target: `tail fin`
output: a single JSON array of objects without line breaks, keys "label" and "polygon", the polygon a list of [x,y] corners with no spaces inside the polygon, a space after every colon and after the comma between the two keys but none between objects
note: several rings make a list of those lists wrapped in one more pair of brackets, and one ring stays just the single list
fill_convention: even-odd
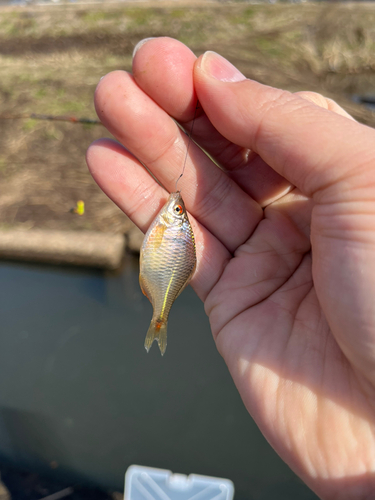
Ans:
[{"label": "tail fin", "polygon": [[167,321],[155,320],[153,319],[148,330],[145,341],[145,348],[148,353],[154,340],[157,340],[161,355],[164,355],[167,345]]}]

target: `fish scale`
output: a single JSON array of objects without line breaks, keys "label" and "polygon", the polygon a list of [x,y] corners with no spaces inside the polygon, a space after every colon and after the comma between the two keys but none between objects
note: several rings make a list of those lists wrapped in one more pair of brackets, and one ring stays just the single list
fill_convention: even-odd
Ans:
[{"label": "fish scale", "polygon": [[153,315],[149,329],[146,336],[145,347],[148,352],[154,340],[157,340],[161,353],[164,354],[167,342],[167,323],[170,310],[174,301],[190,281],[195,269],[196,259],[194,236],[180,192],[171,194],[167,202],[155,218],[146,234],[142,245],[140,259],[140,284],[143,292],[148,298],[153,306]]}]

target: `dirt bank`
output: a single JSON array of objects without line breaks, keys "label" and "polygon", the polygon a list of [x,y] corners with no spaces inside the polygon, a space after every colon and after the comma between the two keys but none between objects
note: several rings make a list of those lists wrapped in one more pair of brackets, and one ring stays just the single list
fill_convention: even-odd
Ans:
[{"label": "dirt bank", "polygon": [[[308,89],[318,91],[335,98],[358,119],[371,125],[375,124],[375,114],[350,101],[350,95],[363,92],[375,87],[375,5],[367,4],[293,4],[263,5],[208,3],[190,6],[174,3],[42,6],[2,8],[0,19],[0,116],[6,113],[38,113],[82,116],[94,118],[93,95],[96,83],[103,74],[115,69],[130,70],[132,48],[143,37],[166,35],[176,37],[189,44],[197,55],[208,49],[215,50],[226,56],[248,76],[262,82],[293,90]],[[87,144],[100,137],[109,135],[102,126],[31,120],[0,120],[0,228],[36,228],[58,230],[88,230],[118,233],[128,232],[133,225],[116,206],[101,193],[87,172],[84,158]],[[72,212],[78,200],[85,201],[85,213],[81,216]]]}]

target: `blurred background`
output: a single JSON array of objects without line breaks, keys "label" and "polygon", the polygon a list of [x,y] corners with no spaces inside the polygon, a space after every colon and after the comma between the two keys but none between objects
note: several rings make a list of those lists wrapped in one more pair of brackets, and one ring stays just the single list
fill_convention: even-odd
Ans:
[{"label": "blurred background", "polygon": [[[8,260],[14,254],[4,251],[5,260],[0,260],[0,465],[5,498],[38,499],[64,492],[52,498],[117,498],[114,492],[123,490],[123,477],[128,465],[136,464],[232,479],[236,487],[236,500],[311,499],[317,498],[273,452],[246,411],[223,362],[215,348],[203,307],[189,287],[172,308],[168,351],[162,360],[155,344],[147,356],[142,345],[151,315],[151,307],[138,286],[138,253],[141,236],[124,214],[100,192],[88,173],[85,162],[85,150],[93,140],[110,134],[99,124],[74,122],[81,118],[96,120],[92,97],[99,78],[115,69],[131,70],[131,52],[138,41],[146,37],[168,35],[188,44],[197,56],[209,49],[223,54],[248,77],[293,91],[312,90],[333,98],[360,122],[375,125],[375,3],[301,2],[173,2],[9,2],[0,1],[0,249],[8,234],[19,235],[26,246],[36,232],[43,235],[47,246],[58,232],[66,235],[99,234],[104,242],[117,235],[125,238],[126,250],[114,264],[83,268],[28,262],[27,251],[19,262]],[[35,115],[65,116],[67,121],[36,119]]]}]

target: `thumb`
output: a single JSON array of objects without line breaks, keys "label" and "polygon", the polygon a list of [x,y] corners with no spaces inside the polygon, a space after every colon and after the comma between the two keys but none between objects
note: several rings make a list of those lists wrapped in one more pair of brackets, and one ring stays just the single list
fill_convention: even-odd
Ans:
[{"label": "thumb", "polygon": [[[371,146],[375,141],[375,131],[329,109],[325,109],[300,95],[277,89],[247,79],[224,58],[213,52],[207,52],[195,62],[194,73],[195,85],[199,101],[215,128],[230,141],[254,151],[276,171],[297,187],[307,196],[313,196],[317,191],[321,192],[346,178],[351,177],[358,165],[373,164],[375,154]],[[330,103],[326,100],[326,107],[330,108]]]}]

